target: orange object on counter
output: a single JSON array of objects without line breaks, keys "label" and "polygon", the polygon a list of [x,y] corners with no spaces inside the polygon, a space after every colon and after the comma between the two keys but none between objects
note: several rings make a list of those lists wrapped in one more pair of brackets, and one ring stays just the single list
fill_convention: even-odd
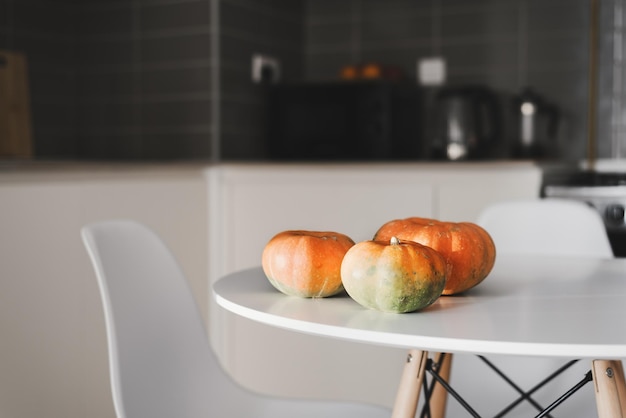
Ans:
[{"label": "orange object on counter", "polygon": [[383,69],[381,65],[377,63],[366,63],[361,69],[361,78],[366,79],[377,79],[382,77],[383,73]]},{"label": "orange object on counter", "polygon": [[343,67],[342,66],[340,73],[340,78],[344,80],[354,80],[359,78],[359,71],[357,67],[353,65],[347,65]]},{"label": "orange object on counter", "polygon": [[359,65],[354,65],[350,64],[342,67],[339,74],[341,80],[372,80],[381,79],[397,81],[404,78],[404,73],[400,68],[391,66],[390,67],[386,67],[376,62],[372,62]]}]

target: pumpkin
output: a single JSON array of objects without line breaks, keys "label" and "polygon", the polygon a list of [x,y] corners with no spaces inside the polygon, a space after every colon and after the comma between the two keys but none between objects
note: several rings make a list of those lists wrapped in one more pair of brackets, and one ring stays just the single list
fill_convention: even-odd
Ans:
[{"label": "pumpkin", "polygon": [[335,232],[309,231],[303,230],[287,230],[279,233],[272,237],[265,247],[262,254],[262,268],[270,283],[278,290],[288,295],[304,297],[326,297],[334,295],[343,290],[340,271],[342,259],[347,251],[354,245],[354,241],[346,235]]},{"label": "pumpkin", "polygon": [[400,240],[394,237],[386,241],[362,241],[350,248],[344,257],[341,267],[341,276],[345,290],[358,304],[371,309],[393,313],[405,313],[425,308],[435,302],[441,294],[446,283],[447,263],[442,255],[430,248],[414,242]]},{"label": "pumpkin", "polygon": [[432,248],[442,254],[450,266],[446,287],[443,291],[443,295],[451,295],[463,292],[477,285],[485,279],[495,264],[496,250],[491,236],[481,227],[471,222],[448,222],[425,218],[413,217],[404,219],[393,220],[384,224],[375,234],[374,239],[379,240],[387,240],[394,236],[406,240],[414,241]]}]

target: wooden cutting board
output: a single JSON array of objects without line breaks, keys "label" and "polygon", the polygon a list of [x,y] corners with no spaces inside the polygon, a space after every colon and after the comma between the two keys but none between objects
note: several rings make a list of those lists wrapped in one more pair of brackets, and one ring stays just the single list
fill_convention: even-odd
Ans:
[{"label": "wooden cutting board", "polygon": [[0,157],[31,157],[33,153],[31,117],[27,62],[26,57],[21,53],[12,51],[0,50]]}]

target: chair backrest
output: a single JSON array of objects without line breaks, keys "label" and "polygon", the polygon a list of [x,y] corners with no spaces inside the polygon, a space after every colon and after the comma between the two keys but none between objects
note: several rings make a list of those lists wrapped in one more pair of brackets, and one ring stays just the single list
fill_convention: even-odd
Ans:
[{"label": "chair backrest", "polygon": [[613,254],[603,220],[597,211],[580,201],[552,198],[538,199],[518,200],[499,202],[485,208],[478,217],[477,223],[486,229],[495,241],[497,254],[544,254],[612,258]]},{"label": "chair backrest", "polygon": [[219,366],[212,361],[206,332],[194,299],[181,270],[168,249],[151,230],[135,222],[122,220],[102,222],[85,226],[82,230],[82,237],[95,269],[102,297],[108,337],[110,369],[113,398],[118,418],[151,417],[207,417],[210,402],[209,393],[217,388],[211,386],[211,373],[220,373]]}]

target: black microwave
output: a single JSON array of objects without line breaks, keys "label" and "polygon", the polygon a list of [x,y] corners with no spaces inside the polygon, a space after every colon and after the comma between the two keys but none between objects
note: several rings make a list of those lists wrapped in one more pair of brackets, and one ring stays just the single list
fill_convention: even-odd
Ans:
[{"label": "black microwave", "polygon": [[348,161],[371,160],[408,160],[420,158],[423,146],[422,111],[418,86],[378,80],[369,82],[350,82],[282,84],[271,86],[268,95],[268,107],[269,117],[266,142],[269,159],[282,160],[343,160]]}]

